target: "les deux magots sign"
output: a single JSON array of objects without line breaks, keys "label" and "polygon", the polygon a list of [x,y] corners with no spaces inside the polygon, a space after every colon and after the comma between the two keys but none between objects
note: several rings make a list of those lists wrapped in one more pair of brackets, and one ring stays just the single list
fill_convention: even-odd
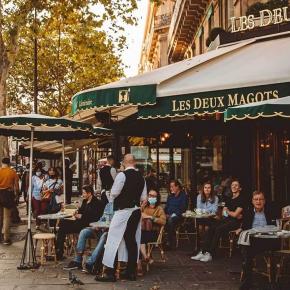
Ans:
[{"label": "les deux magots sign", "polygon": [[264,27],[273,24],[279,24],[283,22],[290,22],[290,18],[288,18],[288,7],[286,6],[287,7],[273,9],[273,10],[266,9],[260,11],[260,17],[256,17],[253,15],[237,17],[232,17],[231,20],[231,32],[233,33],[241,31],[250,30],[255,28],[256,27]]}]

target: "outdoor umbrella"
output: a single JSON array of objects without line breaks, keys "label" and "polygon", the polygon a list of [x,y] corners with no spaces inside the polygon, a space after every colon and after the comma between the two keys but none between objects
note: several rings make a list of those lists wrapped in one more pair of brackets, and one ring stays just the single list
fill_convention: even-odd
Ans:
[{"label": "outdoor umbrella", "polygon": [[279,117],[286,118],[290,118],[290,96],[285,97],[278,99],[273,99],[249,104],[240,106],[231,107],[226,110],[224,114],[224,121],[237,120],[251,119],[266,118]]},{"label": "outdoor umbrella", "polygon": [[[26,138],[30,137],[30,152],[29,187],[28,198],[29,196],[28,207],[29,205],[28,214],[28,229],[27,231],[25,245],[21,262],[19,269],[37,268],[31,231],[31,198],[32,194],[31,189],[33,154],[33,144],[34,140],[61,140],[63,145],[62,158],[64,173],[63,171],[64,179],[64,201],[65,199],[65,175],[64,140],[96,138],[99,135],[106,135],[110,134],[110,130],[99,128],[94,129],[91,125],[75,121],[65,118],[57,118],[31,113],[33,114],[16,115],[4,116],[0,117],[0,135]],[[30,259],[30,254],[32,258],[32,262]],[[26,257],[28,261],[25,263]],[[28,253],[26,256],[26,249]]]}]

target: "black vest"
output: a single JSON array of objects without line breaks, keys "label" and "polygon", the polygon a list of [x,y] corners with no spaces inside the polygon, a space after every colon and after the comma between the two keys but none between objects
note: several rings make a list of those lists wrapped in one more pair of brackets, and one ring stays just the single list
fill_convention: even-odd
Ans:
[{"label": "black vest", "polygon": [[111,175],[111,166],[106,165],[100,169],[100,176],[102,184],[102,189],[109,190],[111,189],[114,181]]},{"label": "black vest", "polygon": [[140,172],[133,169],[129,169],[123,172],[125,174],[126,178],[123,188],[120,194],[114,201],[114,210],[119,210],[127,208],[132,208],[135,206],[140,206],[140,198],[142,194],[144,188],[145,182],[143,177]]}]

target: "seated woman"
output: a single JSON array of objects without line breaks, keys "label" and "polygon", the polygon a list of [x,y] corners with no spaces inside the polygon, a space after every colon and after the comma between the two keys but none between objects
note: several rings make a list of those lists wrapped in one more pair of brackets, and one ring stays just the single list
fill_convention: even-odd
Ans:
[{"label": "seated woman", "polygon": [[203,189],[201,193],[197,196],[197,207],[195,208],[202,210],[202,212],[211,213],[212,213],[216,214],[218,209],[218,198],[215,194],[212,186],[210,182],[205,182],[203,185]]},{"label": "seated woman", "polygon": [[[146,262],[149,262],[150,257],[147,256],[146,248],[146,244],[152,242],[156,242],[161,227],[166,224],[166,217],[165,213],[163,209],[160,205],[160,200],[161,198],[158,192],[154,190],[150,190],[148,194],[148,202],[142,210],[142,223],[141,244],[140,249],[142,256]],[[141,275],[142,271],[141,261],[139,261],[138,266],[138,271]]]},{"label": "seated woman", "polygon": [[[197,196],[197,204],[196,208],[203,213],[209,213],[216,214],[218,210],[218,202],[219,200],[214,191],[213,188],[212,184],[209,182],[205,182],[202,187],[201,193]],[[199,231],[201,233],[206,231],[211,221],[211,219],[207,218],[203,219],[198,219]]]}]

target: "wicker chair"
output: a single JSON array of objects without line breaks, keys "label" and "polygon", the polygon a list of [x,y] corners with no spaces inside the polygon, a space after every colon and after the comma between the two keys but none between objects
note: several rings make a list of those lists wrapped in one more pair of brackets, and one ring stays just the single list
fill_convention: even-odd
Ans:
[{"label": "wicker chair", "polygon": [[[290,258],[290,239],[288,239],[282,241],[282,245],[281,250],[276,252],[277,255],[278,253],[279,259],[279,260],[277,264],[276,263],[277,270],[276,279],[276,283],[283,275],[283,269],[285,265],[286,260]],[[283,229],[286,230],[290,231],[290,221],[288,221],[284,224]]]},{"label": "wicker chair", "polygon": [[[160,252],[161,261],[164,262],[165,262],[165,257],[163,247],[162,245],[163,241],[164,227],[163,225],[160,229],[160,231],[157,239],[156,242],[151,242],[147,244],[147,255],[148,257],[152,257],[152,253],[154,248],[158,248]],[[149,271],[149,263],[147,263],[147,271]]]}]

